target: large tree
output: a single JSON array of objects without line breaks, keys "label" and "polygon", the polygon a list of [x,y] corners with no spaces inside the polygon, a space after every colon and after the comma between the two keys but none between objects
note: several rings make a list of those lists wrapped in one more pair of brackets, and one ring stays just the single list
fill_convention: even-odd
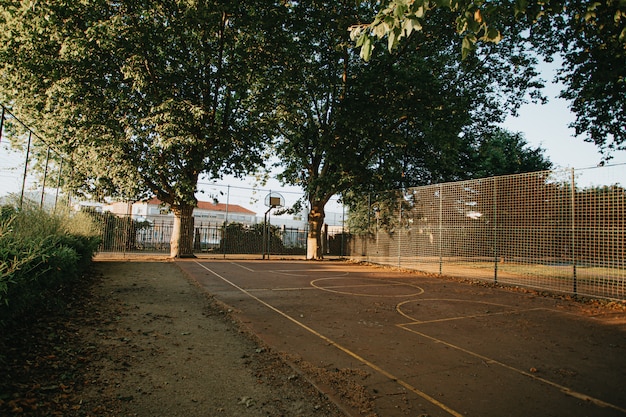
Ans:
[{"label": "large tree", "polygon": [[0,5],[0,99],[11,104],[14,111],[70,155],[74,164],[74,185],[93,194],[102,192],[136,199],[152,194],[171,207],[176,218],[171,253],[173,257],[192,256],[193,222],[192,211],[197,203],[195,195],[199,174],[217,177],[229,173],[245,173],[261,162],[261,150],[272,134],[272,70],[279,56],[272,48],[281,43],[272,37],[283,34],[275,29],[283,7],[267,1],[234,2],[225,0],[190,1],[126,0],[119,1],[103,0],[38,2],[1,0]]},{"label": "large tree", "polygon": [[501,23],[514,18],[517,30],[524,30],[528,40],[528,48],[550,60],[556,55],[564,61],[557,78],[565,87],[561,93],[561,97],[568,99],[576,119],[571,125],[575,130],[577,136],[594,143],[610,158],[611,150],[626,149],[626,66],[626,2],[622,0],[587,1],[581,0],[533,0],[494,2],[479,0],[388,0],[380,5],[374,17],[357,22],[352,27],[352,36],[361,50],[361,55],[368,60],[371,56],[375,39],[386,38],[388,47],[393,49],[401,45],[400,39],[411,36],[415,31],[424,29],[440,9],[450,10],[455,17],[456,29],[463,39],[459,41],[463,57],[469,56],[481,42],[506,42],[509,29]]},{"label": "large tree", "polygon": [[[351,45],[345,25],[371,12],[367,7],[361,8],[350,0],[337,1],[293,2],[290,9],[291,19],[286,27],[292,38],[286,47],[293,55],[282,75],[285,80],[279,92],[281,124],[281,139],[276,146],[284,170],[280,177],[287,183],[301,185],[305,190],[309,207],[309,258],[321,258],[320,237],[325,205],[329,198],[350,189],[368,190],[404,186],[407,172],[420,156],[424,162],[420,167],[440,177],[445,170],[458,173],[463,170],[462,149],[467,147],[466,131],[485,131],[502,120],[507,111],[514,111],[526,98],[525,94],[537,84],[533,58],[519,49],[515,40],[503,46],[487,45],[473,58],[461,61],[454,43],[458,35],[449,25],[451,16],[444,11],[435,14],[442,24],[435,35],[426,32],[404,44],[396,53],[390,53],[382,49],[376,60],[365,63]],[[520,35],[513,29],[512,37]]]}]

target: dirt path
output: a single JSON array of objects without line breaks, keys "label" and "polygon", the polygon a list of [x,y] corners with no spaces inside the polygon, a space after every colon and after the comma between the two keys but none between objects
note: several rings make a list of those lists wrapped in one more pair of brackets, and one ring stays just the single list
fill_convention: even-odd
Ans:
[{"label": "dirt path", "polygon": [[83,298],[61,314],[48,316],[43,322],[26,324],[23,329],[12,329],[14,337],[0,342],[6,357],[0,368],[4,382],[0,382],[0,415],[131,416],[300,416],[304,417],[339,416],[344,414],[308,382],[306,378],[249,335],[242,332],[226,311],[186,278],[175,264],[161,262],[95,262],[96,283],[75,296]]}]

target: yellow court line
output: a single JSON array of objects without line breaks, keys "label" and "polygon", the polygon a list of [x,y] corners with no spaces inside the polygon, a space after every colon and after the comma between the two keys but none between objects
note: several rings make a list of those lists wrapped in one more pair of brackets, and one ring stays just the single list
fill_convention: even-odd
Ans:
[{"label": "yellow court line", "polygon": [[[383,297],[388,298],[411,297],[423,294],[424,290],[416,285],[399,282],[381,280],[374,278],[361,278],[360,281],[376,281],[376,283],[368,284],[361,284],[357,283],[353,284],[321,286],[317,282],[332,280],[336,280],[336,277],[325,277],[323,278],[319,278],[311,281],[310,285],[320,290],[334,293],[365,297]],[[410,287],[417,291],[412,293],[391,295],[373,294],[361,293],[337,290],[345,288],[348,289],[352,288],[356,289],[370,287],[394,287],[396,286],[401,286]]]},{"label": "yellow court line", "polygon": [[[460,320],[472,318],[486,317],[498,315],[503,315],[542,310],[546,310],[541,308],[533,308],[535,309],[519,310],[515,310],[500,312],[496,312],[480,314],[461,316],[430,320],[425,321],[415,320],[408,324],[413,325],[417,325],[434,323],[438,323],[450,321]],[[406,318],[413,319],[413,318],[407,315],[402,312],[398,312]]]},{"label": "yellow court line", "polygon": [[618,406],[590,396],[573,390],[569,388],[526,371],[514,367],[494,359],[485,356],[461,347],[421,332],[410,328],[405,327],[411,324],[398,324],[397,326],[402,329],[418,335],[430,340],[444,345],[479,359],[489,364],[494,364],[527,377],[555,388],[565,394],[581,400],[590,402],[600,407],[611,408],[626,414],[626,409],[622,408]]},{"label": "yellow court line", "polygon": [[520,309],[514,309],[501,312],[491,312],[487,313],[452,317],[430,320],[424,320],[426,321],[419,320],[402,311],[402,306],[410,303],[434,301],[445,301],[464,302],[476,304],[488,305],[507,308],[512,308],[509,306],[504,304],[460,299],[420,298],[421,299],[407,300],[396,305],[396,311],[401,315],[412,322],[406,324],[423,324],[443,322],[448,321],[461,320],[469,318],[488,317],[486,316],[511,314],[534,311],[550,311],[544,308]]},{"label": "yellow court line", "polygon": [[312,290],[316,290],[316,288],[312,287],[288,287],[284,288],[272,288],[271,291],[293,291]]},{"label": "yellow court line", "polygon": [[212,274],[273,311],[297,325],[334,347],[347,354],[358,361],[417,395],[446,412],[455,417],[462,417],[464,416],[432,397],[416,388],[392,374],[327,337],[264,301],[222,276],[197,261],[193,261],[198,265]]}]

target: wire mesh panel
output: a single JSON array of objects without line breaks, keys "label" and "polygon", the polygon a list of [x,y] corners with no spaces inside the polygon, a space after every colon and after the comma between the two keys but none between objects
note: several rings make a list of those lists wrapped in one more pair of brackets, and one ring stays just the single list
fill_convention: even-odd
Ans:
[{"label": "wire mesh panel", "polygon": [[496,221],[496,249],[498,258],[496,280],[508,283],[567,292],[573,292],[571,249],[572,239],[572,216],[571,211],[572,189],[571,179],[565,173],[545,171],[497,178]]},{"label": "wire mesh panel", "polygon": [[22,205],[25,199],[42,207],[54,208],[59,201],[59,195],[63,172],[63,158],[31,130],[17,119],[4,107],[0,105],[0,196],[5,204]]},{"label": "wire mesh panel", "polygon": [[418,188],[409,190],[405,199],[405,206],[409,203],[403,214],[405,218],[404,222],[406,226],[406,239],[405,250],[401,260],[401,265],[408,268],[419,269],[429,272],[436,273],[441,273],[441,261],[442,257],[441,246],[442,233],[441,226],[441,211],[442,207],[441,186],[431,186]]},{"label": "wire mesh panel", "polygon": [[351,258],[452,276],[483,280],[581,295],[614,299],[626,299],[625,241],[626,237],[626,192],[620,181],[626,177],[626,164],[576,171],[572,169],[537,172],[420,187],[406,190],[393,206],[397,207],[381,225],[378,220],[374,233],[352,238],[350,249]]},{"label": "wire mesh panel", "polygon": [[36,183],[36,177],[31,169],[34,162],[31,150],[32,143],[29,140],[29,134],[14,137],[10,140],[5,131],[2,137],[2,141],[0,145],[0,174],[2,181],[0,192],[3,196],[12,195],[14,199],[19,200],[22,196],[31,197],[35,197]]},{"label": "wire mesh panel", "polygon": [[578,293],[602,296],[610,298],[625,298],[626,286],[625,244],[626,232],[625,218],[626,214],[626,192],[622,183],[624,176],[623,166],[610,166],[599,168],[591,168],[577,171],[576,180],[582,186],[576,189],[576,198],[572,201],[573,209],[574,234],[572,245],[575,281]]},{"label": "wire mesh panel", "polygon": [[493,199],[495,191],[493,179],[484,179],[480,180],[460,182],[442,185],[442,212],[441,229],[442,273],[448,273],[445,271],[460,265],[466,265],[475,270],[475,274],[485,278],[493,277],[490,268],[493,264],[494,256],[494,240],[493,236],[494,214],[494,206]]}]

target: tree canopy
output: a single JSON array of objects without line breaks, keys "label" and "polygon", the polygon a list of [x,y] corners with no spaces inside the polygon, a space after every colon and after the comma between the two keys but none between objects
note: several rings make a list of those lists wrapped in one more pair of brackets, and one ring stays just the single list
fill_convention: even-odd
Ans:
[{"label": "tree canopy", "polygon": [[190,221],[199,174],[213,177],[247,172],[262,161],[261,150],[272,135],[272,71],[279,56],[274,49],[281,40],[269,39],[282,33],[273,29],[282,7],[271,2],[185,1],[130,0],[118,1],[93,0],[82,2],[55,2],[3,1],[0,19],[0,99],[9,103],[39,131],[49,133],[73,159],[75,177],[85,192],[133,197],[155,195],[170,206],[183,224],[172,245],[172,256],[187,255],[191,250]]},{"label": "tree canopy", "polygon": [[[279,177],[286,183],[303,186],[309,208],[309,258],[321,257],[319,240],[326,204],[333,195],[403,187],[462,178],[475,169],[477,143],[496,130],[496,125],[530,98],[540,99],[536,57],[524,48],[527,39],[513,17],[504,17],[497,22],[507,29],[508,42],[480,44],[462,61],[455,43],[461,38],[453,26],[454,13],[446,8],[429,11],[430,19],[393,51],[381,47],[376,59],[365,63],[354,48],[346,27],[373,14],[375,2],[317,0],[312,2],[223,1],[91,0],[80,2],[38,3],[0,0],[0,99],[13,105],[36,129],[58,139],[56,145],[73,157],[76,181],[86,193],[116,195],[138,198],[155,195],[175,212],[180,233],[173,243],[172,256],[192,254],[192,214],[199,175],[217,176],[244,173],[262,163],[265,147],[270,141],[284,169]],[[373,38],[372,46],[383,42]]]},{"label": "tree canopy", "polygon": [[438,10],[449,10],[452,14],[456,29],[460,36],[460,48],[463,59],[471,56],[482,42],[510,42],[510,25],[504,23],[514,19],[516,28],[524,33],[527,38],[527,48],[541,55],[550,62],[556,55],[563,59],[564,63],[556,79],[565,85],[561,97],[569,100],[576,119],[572,124],[577,136],[594,143],[610,158],[611,150],[626,149],[626,70],[626,2],[622,0],[610,0],[590,2],[581,0],[544,1],[536,0],[489,2],[482,0],[389,0],[380,7],[373,18],[356,22],[351,28],[352,38],[360,48],[363,59],[370,60],[376,39],[387,38],[387,47],[392,50],[398,47],[401,39],[414,36],[417,31],[428,30],[427,23],[433,20]]},{"label": "tree canopy", "polygon": [[544,154],[544,150],[540,147],[534,148],[530,147],[528,143],[521,133],[514,133],[504,129],[496,129],[476,140],[475,155],[472,159],[472,168],[465,179],[472,179],[532,172],[552,169],[552,164]]},{"label": "tree canopy", "polygon": [[[444,23],[452,18],[449,11],[441,10],[434,14],[433,31],[417,33],[396,51],[382,50],[375,60],[365,63],[351,46],[345,27],[356,16],[364,16],[372,12],[366,5],[347,1],[291,3],[289,23],[284,27],[292,36],[286,47],[290,63],[280,75],[283,79],[278,90],[280,137],[275,146],[284,170],[279,177],[286,183],[303,186],[309,205],[309,248],[320,248],[318,239],[324,216],[324,206],[331,196],[358,189],[363,192],[405,186],[464,175],[472,156],[468,133],[489,132],[509,112],[513,112],[542,85],[534,69],[535,59],[515,42],[501,45],[482,45],[478,54],[462,61],[454,45],[457,33]],[[319,257],[321,253],[313,251],[308,257]],[[419,172],[424,174],[423,178],[416,177]]]}]

